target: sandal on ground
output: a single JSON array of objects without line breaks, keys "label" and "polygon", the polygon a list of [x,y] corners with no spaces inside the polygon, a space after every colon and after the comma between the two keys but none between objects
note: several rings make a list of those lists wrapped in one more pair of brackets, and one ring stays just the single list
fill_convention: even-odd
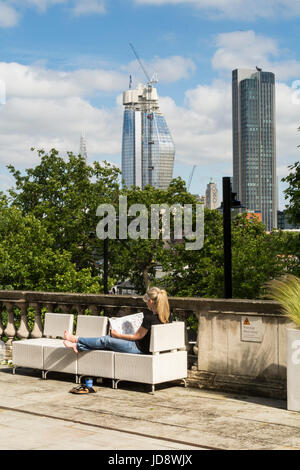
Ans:
[{"label": "sandal on ground", "polygon": [[80,385],[80,386],[73,388],[68,392],[70,393],[77,394],[81,394],[96,393],[96,392],[92,387],[88,387],[85,385]]}]

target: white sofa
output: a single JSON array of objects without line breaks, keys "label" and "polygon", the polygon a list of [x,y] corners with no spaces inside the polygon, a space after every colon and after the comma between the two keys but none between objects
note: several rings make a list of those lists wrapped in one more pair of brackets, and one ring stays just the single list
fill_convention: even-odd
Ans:
[{"label": "white sofa", "polygon": [[[43,337],[38,339],[27,339],[13,342],[12,349],[13,374],[18,366],[42,370],[42,376],[45,380],[48,372],[53,371],[74,374],[76,378],[76,383],[80,382],[83,376],[101,377],[112,379],[113,388],[117,388],[119,381],[130,381],[151,384],[153,394],[156,384],[181,379],[186,385],[187,369],[187,352],[185,348],[185,327],[184,322],[175,322],[163,325],[154,325],[151,330],[150,349],[151,355],[119,353],[105,350],[95,350],[80,352],[76,355],[73,350],[65,348],[63,344],[63,339],[64,330],[73,332],[73,315],[46,313],[45,318]],[[108,317],[78,315],[77,320],[76,335],[84,337],[98,337],[107,334],[108,326]]]},{"label": "white sofa", "polygon": [[155,325],[151,326],[150,351],[153,354],[137,354],[115,353],[115,388],[117,388],[118,382],[122,380],[151,384],[153,394],[155,389],[155,384],[181,379],[186,384],[185,378],[187,377],[187,352],[185,349],[185,327],[184,322],[174,322],[169,324]]},{"label": "white sofa", "polygon": [[[14,341],[12,344],[12,352],[13,372],[14,374],[17,367],[24,367],[38,369],[42,371],[42,377],[45,378],[45,372],[44,348],[52,348],[54,347],[60,349],[64,348],[67,353],[67,351],[63,344],[63,337],[65,329],[72,334],[73,328],[74,316],[70,314],[64,314],[46,313],[45,318],[43,334],[43,338],[33,339],[26,339],[18,341]],[[70,370],[66,365],[68,362],[72,364],[72,356],[68,354],[66,358],[62,357],[61,359],[64,363],[61,368],[65,367]],[[71,369],[73,372],[75,366]]]}]

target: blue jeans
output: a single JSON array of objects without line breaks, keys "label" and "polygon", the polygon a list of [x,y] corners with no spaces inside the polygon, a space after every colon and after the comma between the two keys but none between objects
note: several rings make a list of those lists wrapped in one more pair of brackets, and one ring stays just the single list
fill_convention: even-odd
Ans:
[{"label": "blue jeans", "polygon": [[128,353],[137,354],[143,354],[139,349],[134,341],[130,341],[116,338],[107,335],[102,337],[94,338],[87,338],[79,337],[76,345],[78,351],[99,350],[111,350],[111,351]]}]

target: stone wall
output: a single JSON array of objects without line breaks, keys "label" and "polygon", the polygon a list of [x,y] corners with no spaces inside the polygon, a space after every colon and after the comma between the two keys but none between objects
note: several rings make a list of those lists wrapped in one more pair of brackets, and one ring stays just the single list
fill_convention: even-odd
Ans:
[{"label": "stone wall", "polygon": [[212,312],[203,312],[199,314],[198,339],[198,358],[197,367],[193,366],[190,375],[190,385],[242,393],[253,394],[286,399],[286,328],[294,326],[289,320],[279,314],[248,312]]}]

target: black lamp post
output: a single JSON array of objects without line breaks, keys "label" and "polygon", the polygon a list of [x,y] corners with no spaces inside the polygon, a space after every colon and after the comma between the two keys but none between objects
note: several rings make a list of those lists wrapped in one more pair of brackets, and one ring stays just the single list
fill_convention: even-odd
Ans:
[{"label": "black lamp post", "polygon": [[225,298],[232,298],[232,266],[231,227],[231,208],[242,208],[240,201],[236,200],[236,193],[232,192],[230,177],[223,177],[223,201],[222,205],[223,211],[224,254],[224,294]]}]

